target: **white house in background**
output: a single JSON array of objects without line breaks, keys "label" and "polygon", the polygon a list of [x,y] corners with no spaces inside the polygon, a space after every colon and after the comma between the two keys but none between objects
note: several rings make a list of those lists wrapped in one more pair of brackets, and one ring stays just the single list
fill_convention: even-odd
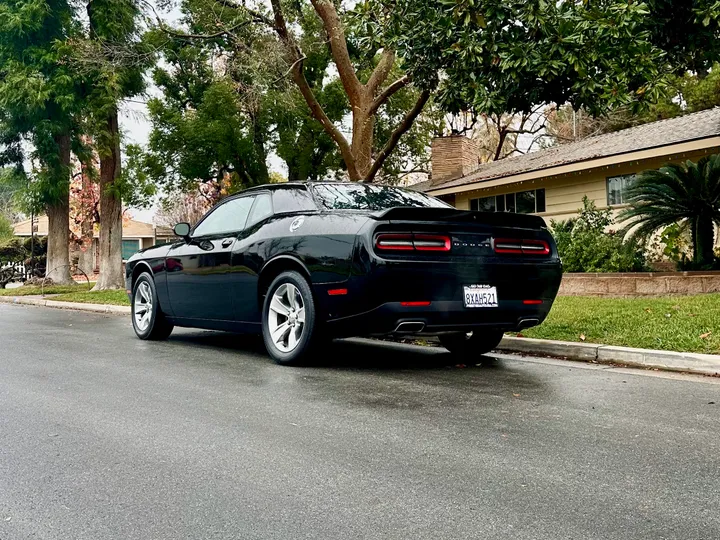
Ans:
[{"label": "white house in background", "polygon": [[[162,243],[172,241],[175,237],[170,227],[164,227],[134,220],[124,220],[123,224],[122,247],[123,262],[138,251]],[[70,254],[71,260],[77,256],[79,268],[89,275],[97,273],[99,269],[99,233],[95,231],[92,243],[89,249],[83,251],[72,241]],[[14,235],[20,237],[31,237],[31,226],[29,218],[14,225]],[[46,216],[37,216],[35,220],[35,236],[48,236],[48,220]]]}]

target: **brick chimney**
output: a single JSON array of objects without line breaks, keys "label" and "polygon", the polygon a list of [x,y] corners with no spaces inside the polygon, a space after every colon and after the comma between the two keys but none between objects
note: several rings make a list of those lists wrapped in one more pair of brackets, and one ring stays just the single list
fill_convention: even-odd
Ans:
[{"label": "brick chimney", "polygon": [[462,135],[452,135],[447,137],[437,137],[432,140],[431,151],[432,181],[433,185],[439,184],[462,177],[478,169],[479,155],[478,145],[476,141]]}]

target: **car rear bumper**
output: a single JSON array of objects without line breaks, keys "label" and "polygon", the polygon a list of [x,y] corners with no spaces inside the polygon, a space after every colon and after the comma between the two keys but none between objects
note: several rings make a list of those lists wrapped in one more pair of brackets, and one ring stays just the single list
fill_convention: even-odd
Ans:
[{"label": "car rear bumper", "polygon": [[389,302],[367,312],[337,319],[328,322],[328,330],[335,336],[383,335],[433,335],[491,327],[509,331],[517,331],[540,324],[547,316],[553,301],[549,299],[538,305],[526,305],[519,301],[506,301],[496,308],[464,308],[462,301],[443,301],[431,302],[429,306],[405,306],[398,302]]}]

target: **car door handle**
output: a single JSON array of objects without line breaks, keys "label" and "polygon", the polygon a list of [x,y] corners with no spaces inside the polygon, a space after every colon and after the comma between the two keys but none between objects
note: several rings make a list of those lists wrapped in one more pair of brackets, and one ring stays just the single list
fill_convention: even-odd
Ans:
[{"label": "car door handle", "polygon": [[226,239],[222,241],[221,245],[223,248],[227,248],[228,247],[233,243],[233,239]]}]

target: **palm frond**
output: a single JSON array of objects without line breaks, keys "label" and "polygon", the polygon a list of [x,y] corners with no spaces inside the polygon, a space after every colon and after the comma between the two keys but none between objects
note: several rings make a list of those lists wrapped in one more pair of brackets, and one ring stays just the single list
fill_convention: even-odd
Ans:
[{"label": "palm frond", "polygon": [[703,216],[720,225],[720,153],[702,158],[697,164],[690,161],[680,164],[669,164],[657,170],[649,170],[639,174],[627,194],[627,200],[629,207],[621,211],[618,217],[619,222],[625,224],[622,231],[637,236],[649,236],[660,229],[676,223],[694,222]]}]

